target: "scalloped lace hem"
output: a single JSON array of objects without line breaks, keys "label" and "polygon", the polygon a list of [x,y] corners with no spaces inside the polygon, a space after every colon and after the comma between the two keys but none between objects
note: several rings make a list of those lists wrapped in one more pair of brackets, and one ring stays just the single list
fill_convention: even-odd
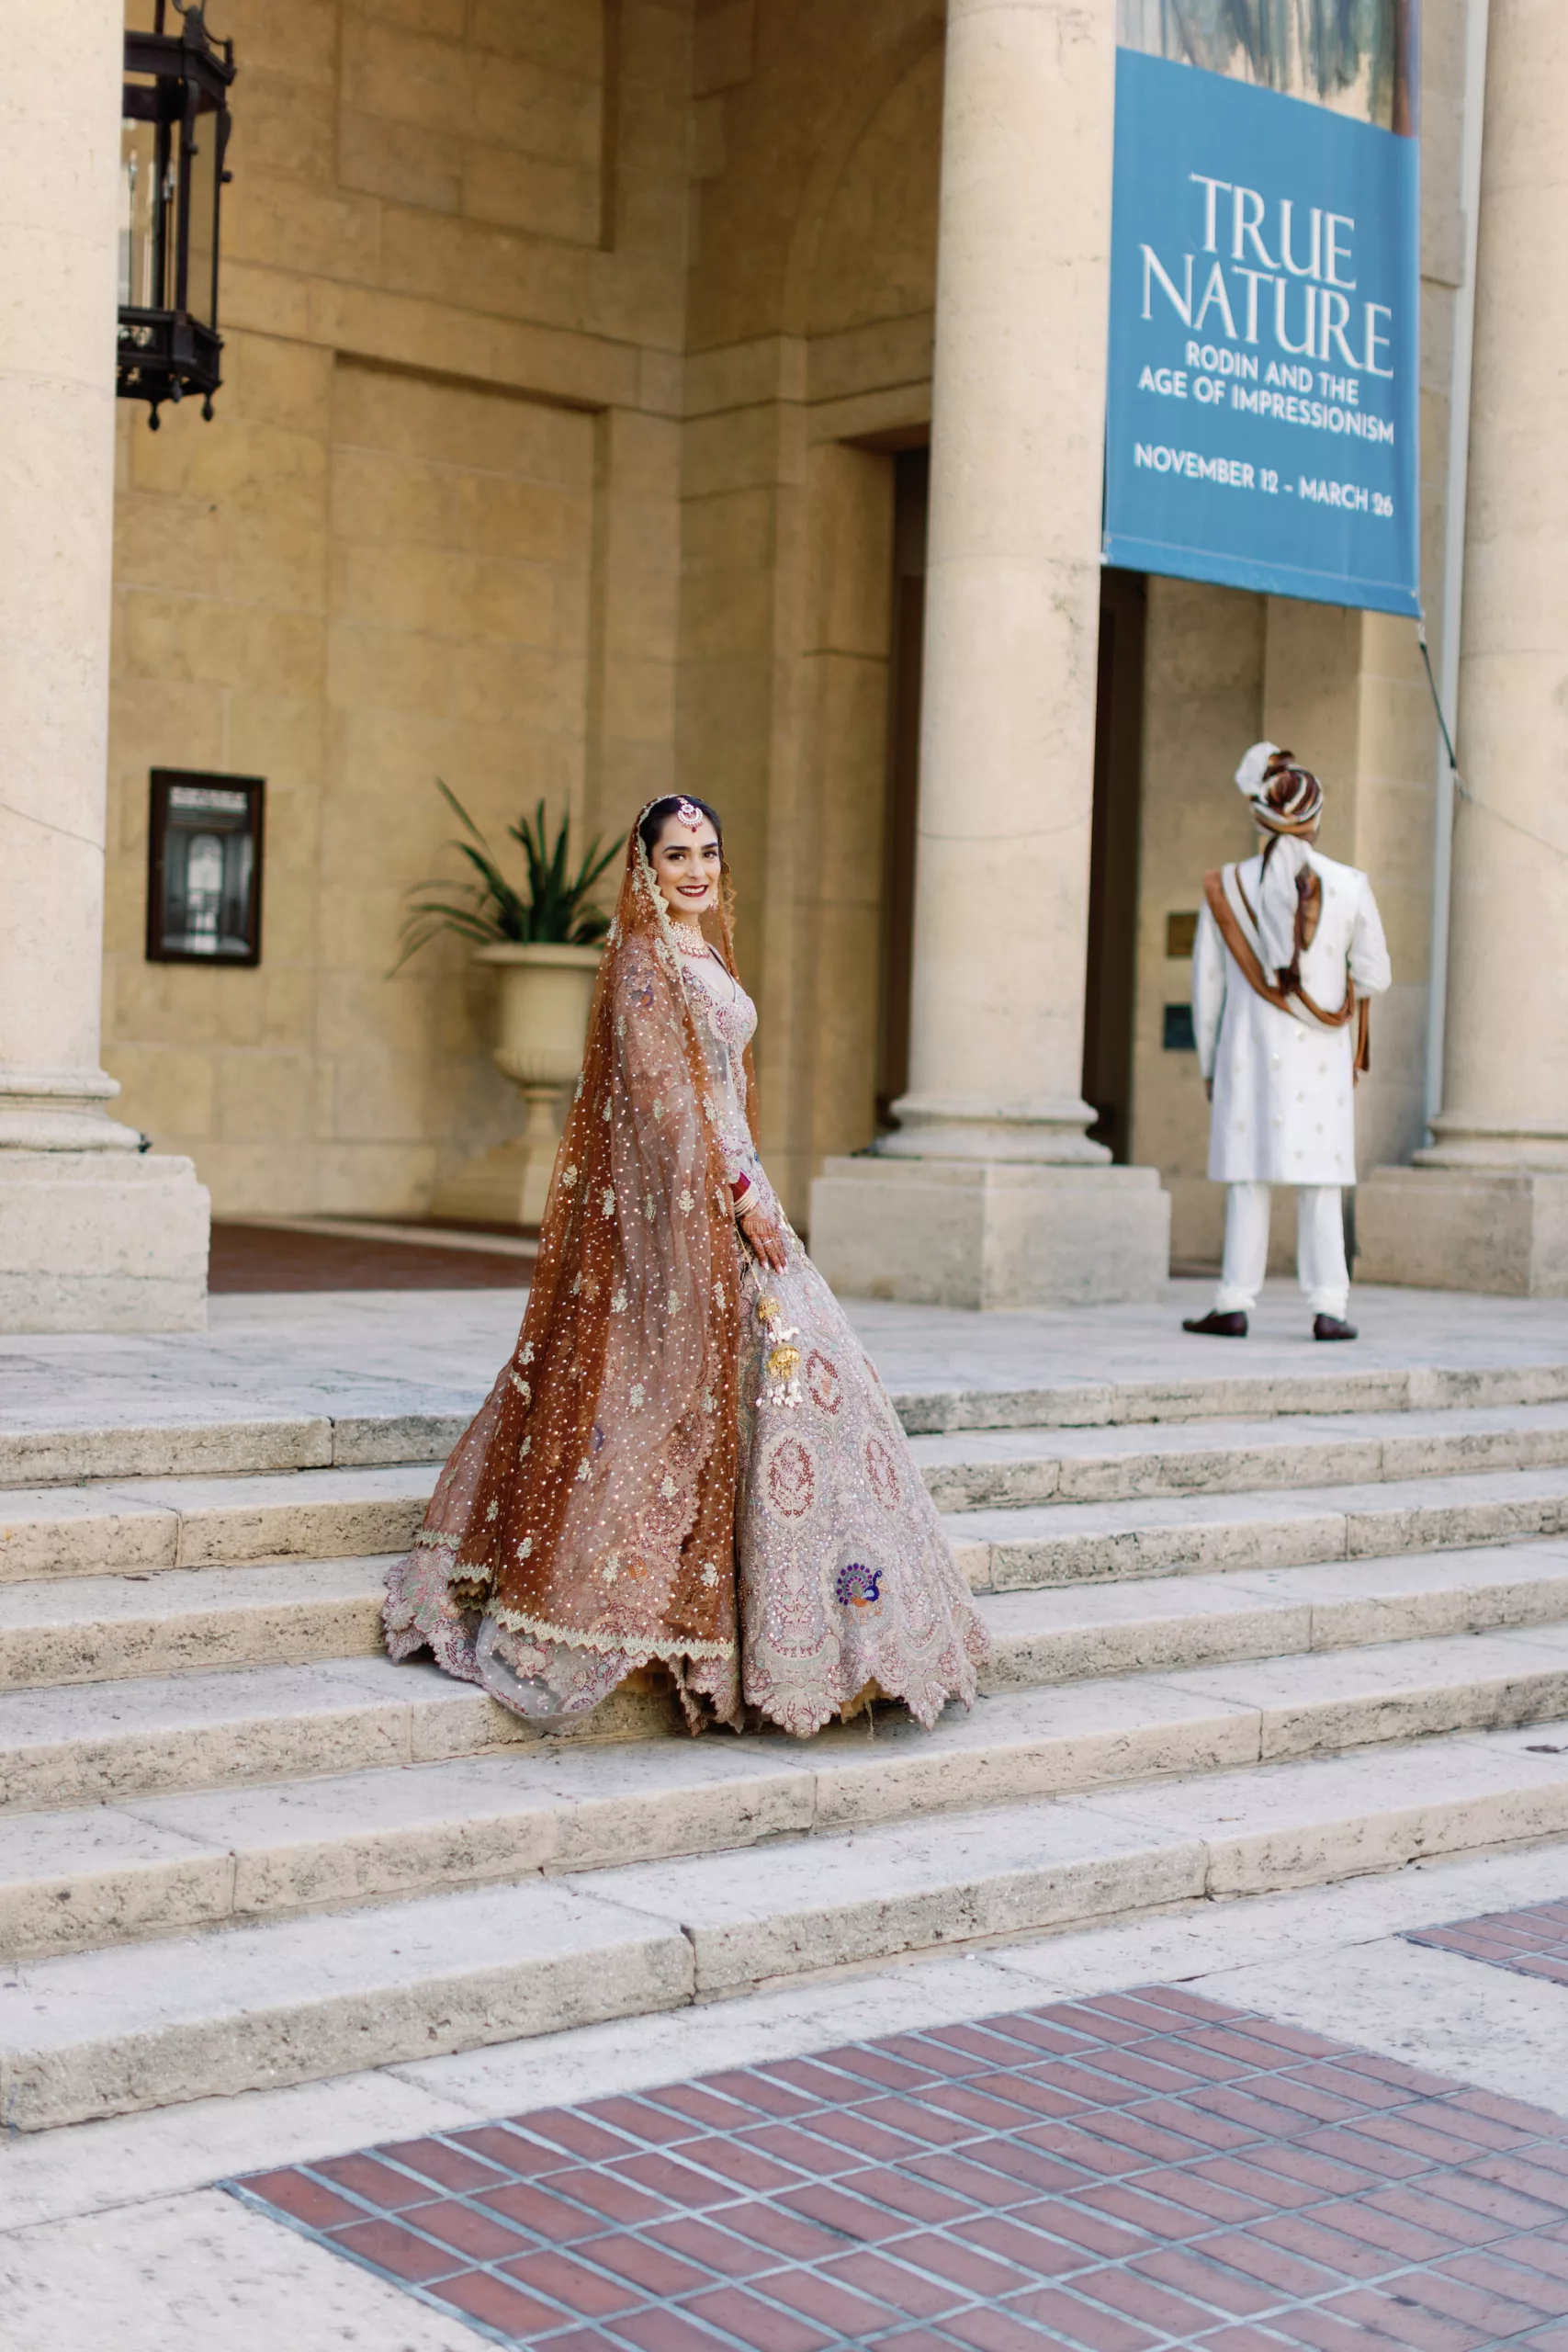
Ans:
[{"label": "scalloped lace hem", "polygon": [[968,1712],[977,1692],[978,1666],[985,1661],[985,1638],[976,1626],[980,1652],[965,1628],[962,1649],[948,1650],[933,1662],[916,1666],[905,1657],[878,1657],[869,1679],[860,1668],[855,1690],[842,1690],[824,1682],[811,1688],[746,1690],[748,1707],[793,1737],[807,1739],[836,1720],[852,1720],[874,1699],[901,1703],[924,1730],[933,1729],[947,1705],[956,1699]]},{"label": "scalloped lace hem", "polygon": [[728,1660],[737,1657],[737,1643],[684,1638],[662,1642],[615,1633],[598,1633],[563,1628],[546,1619],[495,1604],[486,1614],[511,1632],[525,1634],[538,1641],[572,1649],[586,1649],[607,1654],[623,1654],[632,1661],[632,1668],[653,1662],[668,1663],[677,1658]]}]

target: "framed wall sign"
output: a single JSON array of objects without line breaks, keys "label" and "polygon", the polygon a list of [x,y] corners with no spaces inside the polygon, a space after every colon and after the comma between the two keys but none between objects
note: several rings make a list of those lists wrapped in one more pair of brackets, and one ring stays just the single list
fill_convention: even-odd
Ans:
[{"label": "framed wall sign", "polygon": [[265,779],[155,768],[152,774],[146,944],[147,960],[254,966],[260,961]]}]

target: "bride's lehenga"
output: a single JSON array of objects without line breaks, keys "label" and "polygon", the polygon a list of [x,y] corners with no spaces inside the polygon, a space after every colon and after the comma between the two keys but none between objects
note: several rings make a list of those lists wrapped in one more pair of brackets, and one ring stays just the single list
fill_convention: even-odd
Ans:
[{"label": "bride's lehenga", "polygon": [[[659,1660],[671,1672],[691,1724],[769,1721],[801,1737],[874,1695],[901,1700],[928,1726],[953,1697],[969,1703],[987,1649],[982,1628],[885,1390],[837,1303],[779,1210],[752,1139],[747,1050],[757,1017],[734,972],[726,922],[705,957],[681,953],[634,827],[623,894],[595,1000],[582,1081],[561,1143],[530,1303],[515,1354],[444,1469],[414,1550],[389,1573],[385,1627],[394,1658],[428,1646],[441,1666],[545,1726],[575,1724],[637,1669]],[[739,1179],[784,1230],[786,1270],[761,1268],[738,1242],[728,1200]]]},{"label": "bride's lehenga", "polygon": [[786,1231],[787,1269],[776,1273],[747,1257],[742,1289],[736,1538],[743,1694],[747,1704],[794,1734],[805,1736],[868,1692],[901,1699],[922,1724],[932,1724],[950,1697],[971,1701],[986,1639],[883,1385],[832,1294],[783,1217],[746,1127],[741,1057],[757,1024],[752,1002],[716,956],[683,967],[710,1065],[728,1166],[745,1173]]}]

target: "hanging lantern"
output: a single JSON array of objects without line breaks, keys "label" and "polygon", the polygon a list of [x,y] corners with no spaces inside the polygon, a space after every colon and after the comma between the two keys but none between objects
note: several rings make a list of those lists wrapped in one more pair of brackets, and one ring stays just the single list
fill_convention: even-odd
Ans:
[{"label": "hanging lantern", "polygon": [[150,424],[157,429],[160,403],[199,392],[204,418],[212,416],[211,396],[220,383],[221,339],[218,331],[219,226],[231,119],[227,95],[235,74],[231,40],[218,45],[208,33],[201,4],[171,0],[180,29],[165,30],[166,0],[156,0],[153,31],[126,33],[121,159],[118,393],[151,403]]}]

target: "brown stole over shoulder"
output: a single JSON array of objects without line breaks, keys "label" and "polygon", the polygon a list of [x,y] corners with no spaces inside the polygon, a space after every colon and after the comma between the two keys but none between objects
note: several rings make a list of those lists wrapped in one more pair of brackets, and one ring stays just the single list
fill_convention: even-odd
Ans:
[{"label": "brown stole over shoulder", "polygon": [[1357,999],[1347,969],[1345,999],[1338,1011],[1324,1012],[1301,987],[1288,994],[1270,984],[1256,952],[1243,930],[1224,887],[1224,870],[1214,871],[1204,876],[1205,898],[1221,936],[1253,991],[1265,1001],[1297,1019],[1299,1007],[1323,1026],[1332,1029],[1347,1026],[1353,1016],[1359,1020],[1353,1068],[1354,1078],[1370,1069],[1370,1000]]}]

